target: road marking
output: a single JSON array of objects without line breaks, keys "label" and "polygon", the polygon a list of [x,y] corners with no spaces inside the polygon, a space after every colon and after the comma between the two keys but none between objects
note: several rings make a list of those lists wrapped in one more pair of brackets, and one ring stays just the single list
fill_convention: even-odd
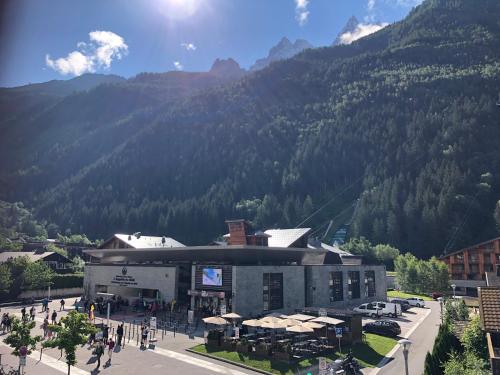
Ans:
[{"label": "road marking", "polygon": [[[40,362],[54,369],[63,373],[67,373],[68,368],[66,363],[52,357],[46,354],[42,355],[42,359],[40,360],[40,352],[35,350],[30,354],[28,356],[33,359],[36,360],[37,364]],[[71,366],[71,373],[77,375],[90,375],[90,373],[74,366]],[[0,344],[9,347],[3,340],[0,340]]]},{"label": "road marking", "polygon": [[[377,364],[375,369],[368,374],[370,375],[376,375],[387,363],[394,355],[399,349],[399,344],[396,344],[390,352],[386,354],[384,358]],[[421,325],[431,312],[431,311],[430,307],[423,317],[419,319],[415,325],[406,333],[407,334],[401,337],[405,338],[409,338],[413,332],[417,329],[419,325]]]}]

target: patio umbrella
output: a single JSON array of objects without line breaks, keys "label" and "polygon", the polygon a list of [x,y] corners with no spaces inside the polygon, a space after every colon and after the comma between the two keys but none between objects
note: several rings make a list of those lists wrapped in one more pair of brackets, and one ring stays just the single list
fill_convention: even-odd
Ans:
[{"label": "patio umbrella", "polygon": [[287,324],[282,320],[278,322],[273,322],[269,321],[263,322],[261,325],[262,328],[277,329],[283,329],[287,327]]},{"label": "patio umbrella", "polygon": [[267,316],[265,317],[260,319],[260,320],[262,323],[267,322],[274,322],[276,323],[281,322],[284,320],[276,317],[273,317]]},{"label": "patio umbrella", "polygon": [[311,322],[317,322],[329,324],[333,325],[337,325],[345,322],[344,321],[339,319],[338,319],[325,316],[321,316],[323,317],[318,317],[316,318],[311,320]]},{"label": "patio umbrella", "polygon": [[227,325],[228,323],[229,322],[221,317],[207,317],[209,318],[204,318],[203,320],[205,323],[217,325]]},{"label": "patio umbrella", "polygon": [[305,321],[310,320],[316,317],[308,315],[302,314],[295,314],[287,317],[289,318],[301,321]]},{"label": "patio umbrella", "polygon": [[253,319],[249,319],[251,320],[246,320],[242,322],[243,325],[253,327],[260,327],[263,323],[259,320]]},{"label": "patio umbrella", "polygon": [[302,326],[314,329],[317,329],[325,327],[325,324],[321,324],[316,322],[308,321],[309,322],[304,322],[301,324]]},{"label": "patio umbrella", "polygon": [[284,319],[283,322],[288,326],[300,325],[301,323],[301,321],[295,319],[287,318],[288,319]]},{"label": "patio umbrella", "polygon": [[222,318],[231,319],[240,319],[243,317],[238,314],[234,313],[228,313],[226,314],[225,314],[221,316]]},{"label": "patio umbrella", "polygon": [[291,326],[286,328],[286,331],[290,332],[303,333],[311,333],[315,331],[311,328],[306,327],[302,325],[297,325],[295,326]]}]

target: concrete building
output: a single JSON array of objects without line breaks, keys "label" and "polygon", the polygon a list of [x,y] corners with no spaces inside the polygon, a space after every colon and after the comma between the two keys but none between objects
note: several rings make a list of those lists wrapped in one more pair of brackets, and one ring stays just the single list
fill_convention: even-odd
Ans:
[{"label": "concrete building", "polygon": [[492,278],[496,271],[497,265],[500,265],[500,237],[471,246],[442,256],[440,259],[448,265],[451,283],[456,285],[456,294],[463,295],[477,296],[477,287],[487,286],[487,274],[490,273]]},{"label": "concrete building", "polygon": [[[307,247],[307,229],[251,233],[247,223],[241,220],[227,221],[231,232],[226,236],[228,245],[220,246],[209,246],[133,249],[101,249],[85,251],[93,260],[86,265],[84,287],[88,295],[92,297],[99,292],[112,293],[128,299],[149,298],[169,302],[173,300],[178,304],[197,311],[216,313],[233,311],[245,316],[256,316],[265,312],[276,311],[287,313],[308,307],[322,307],[343,308],[369,301],[386,299],[385,266],[364,265],[361,258],[329,247]],[[304,243],[305,247],[285,247]],[[279,247],[269,244],[284,245]]]}]

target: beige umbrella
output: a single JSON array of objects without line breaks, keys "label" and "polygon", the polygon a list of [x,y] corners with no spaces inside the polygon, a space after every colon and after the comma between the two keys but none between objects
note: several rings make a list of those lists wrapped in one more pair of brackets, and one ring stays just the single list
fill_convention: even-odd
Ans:
[{"label": "beige umbrella", "polygon": [[226,320],[221,317],[207,317],[209,318],[204,318],[203,320],[205,323],[217,325],[225,325],[229,324],[227,320]]},{"label": "beige umbrella", "polygon": [[302,325],[297,325],[295,326],[288,327],[287,326],[286,331],[290,332],[303,333],[311,333],[315,331],[311,328],[306,327]]},{"label": "beige umbrella", "polygon": [[252,319],[250,320],[246,320],[242,322],[242,324],[247,326],[254,327],[259,327],[263,324],[260,320]]},{"label": "beige umbrella", "polygon": [[325,324],[321,324],[316,322],[308,321],[309,322],[304,322],[301,324],[302,326],[314,329],[317,329],[325,327]]},{"label": "beige umbrella", "polygon": [[284,320],[276,317],[265,316],[267,317],[265,317],[259,320],[263,323],[266,322],[274,322],[276,323],[281,322]]},{"label": "beige umbrella", "polygon": [[261,326],[262,328],[277,329],[283,329],[287,327],[287,324],[282,320],[279,322],[273,322],[267,321],[262,323]]},{"label": "beige umbrella", "polygon": [[288,318],[297,320],[301,321],[305,321],[310,320],[316,317],[308,315],[302,314],[295,314],[293,315],[288,316]]},{"label": "beige umbrella", "polygon": [[314,319],[311,320],[311,322],[317,322],[329,324],[333,325],[337,325],[345,322],[342,320],[329,317],[325,316],[321,316],[323,317],[318,317]]},{"label": "beige umbrella", "polygon": [[288,319],[284,319],[283,322],[288,326],[300,325],[301,323],[301,321],[295,319],[287,318]]},{"label": "beige umbrella", "polygon": [[234,313],[228,313],[226,314],[225,314],[221,316],[222,318],[231,319],[240,319],[243,317],[238,314]]}]

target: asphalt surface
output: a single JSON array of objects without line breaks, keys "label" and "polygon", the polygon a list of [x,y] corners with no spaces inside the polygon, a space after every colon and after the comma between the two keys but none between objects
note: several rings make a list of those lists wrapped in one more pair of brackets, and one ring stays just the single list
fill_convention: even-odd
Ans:
[{"label": "asphalt surface", "polygon": [[[431,309],[430,313],[414,331],[410,334],[408,338],[412,343],[409,353],[409,375],[422,375],[424,371],[425,358],[428,351],[431,351],[440,325],[440,307],[438,302],[432,301],[426,302],[427,308]],[[402,349],[400,347],[393,353],[392,358],[385,366],[370,373],[370,375],[405,375],[405,367]]]}]

